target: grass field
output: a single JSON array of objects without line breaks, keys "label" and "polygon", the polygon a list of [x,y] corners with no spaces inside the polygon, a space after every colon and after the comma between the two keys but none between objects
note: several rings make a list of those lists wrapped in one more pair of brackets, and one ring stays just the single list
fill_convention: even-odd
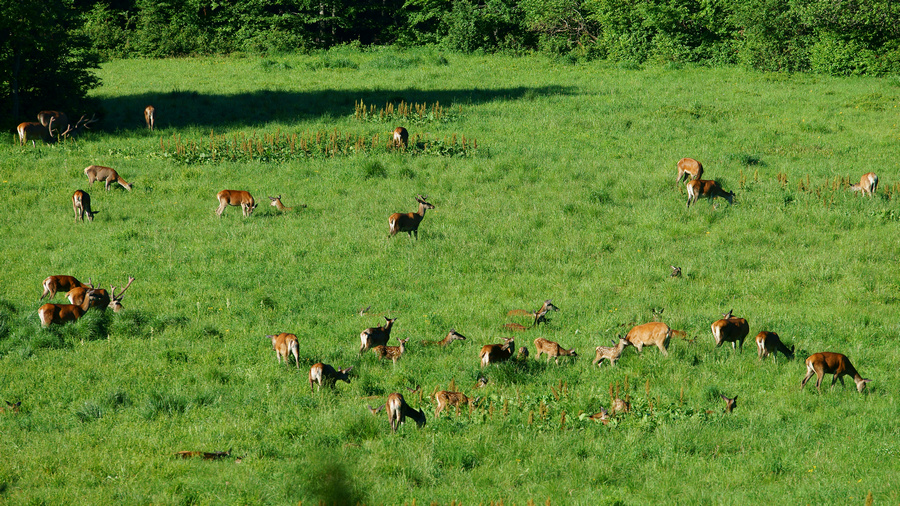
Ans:
[{"label": "grass field", "polygon": [[[22,401],[20,413],[0,413],[0,501],[12,504],[251,504],[542,503],[571,504],[726,503],[850,504],[900,502],[900,442],[896,435],[900,320],[898,172],[900,80],[751,73],[731,68],[571,66],[536,57],[462,56],[426,51],[338,51],[311,55],[113,61],[100,69],[102,129],[60,145],[0,147],[0,193],[4,202],[0,313],[0,401]],[[44,277],[66,273],[108,288],[135,276],[120,313],[89,311],[78,323],[42,329],[36,313]],[[616,366],[592,367],[593,351],[662,309],[661,319],[692,340],[672,339],[667,358],[654,349],[626,349]],[[847,387],[798,389],[809,353],[843,352],[871,383],[862,395]],[[478,351],[511,336],[519,348],[540,336],[577,349],[577,360],[512,362],[480,370]],[[674,183],[676,162],[684,156],[703,161],[706,176],[736,193],[734,204],[700,202],[686,210],[686,193]],[[397,317],[391,340],[410,338],[407,354],[395,365],[358,352],[360,331],[384,322],[383,316]],[[429,417],[424,429],[408,422],[392,435],[386,417],[368,413],[396,390]],[[744,353],[715,347],[709,324],[731,309],[751,325]],[[417,193],[436,205],[424,215],[417,241],[403,234],[387,239],[390,213],[415,211]],[[310,394],[306,371],[316,361],[353,369],[351,383]],[[430,392],[452,386],[480,400],[476,408],[435,418]],[[520,333],[504,329],[512,309],[536,310],[546,298],[560,308],[547,324]],[[753,335],[772,330],[797,351],[795,360],[757,361]],[[434,115],[359,119],[353,115],[359,101],[380,111],[387,103],[425,104]],[[251,191],[260,207],[247,219],[233,206],[216,218],[216,193],[225,188]],[[294,332],[300,340],[300,370],[276,362],[267,334]],[[134,189],[89,187],[82,169],[91,164],[113,166]],[[587,417],[610,405],[610,387],[629,397],[633,409],[603,425]],[[70,195],[79,188],[89,191],[98,214],[91,223],[74,223]],[[847,191],[847,185],[872,170],[881,180],[874,199]],[[407,151],[387,149],[388,132],[403,124],[418,141]],[[451,327],[468,337],[444,349],[424,348],[418,341],[441,339]],[[176,458],[176,451],[232,451],[229,459]],[[158,130],[144,129],[141,110],[156,106]],[[719,394],[738,395],[738,408],[726,416]],[[265,197],[279,195],[292,210],[279,214]],[[683,268],[682,278],[669,278],[671,264]],[[483,373],[489,384],[473,387]]]}]

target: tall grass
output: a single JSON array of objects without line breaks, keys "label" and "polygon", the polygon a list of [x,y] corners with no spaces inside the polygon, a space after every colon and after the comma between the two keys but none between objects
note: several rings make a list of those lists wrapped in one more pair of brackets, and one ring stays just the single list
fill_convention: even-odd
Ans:
[{"label": "tall grass", "polygon": [[[602,65],[567,66],[536,58],[449,56],[442,63],[416,53],[347,53],[338,64],[312,56],[114,61],[102,68],[103,131],[88,133],[74,143],[37,147],[0,146],[0,193],[5,204],[0,301],[0,398],[23,402],[20,414],[0,414],[0,497],[11,503],[227,503],[545,502],[568,503],[727,502],[861,503],[871,490],[875,500],[897,502],[898,447],[894,435],[896,378],[898,214],[894,193],[898,88],[885,80],[746,73],[735,69],[624,69]],[[466,157],[385,149],[306,159],[182,161],[161,155],[160,142],[258,136],[335,130],[369,139],[401,124],[354,119],[355,105],[402,102],[464,111],[452,120],[408,125],[411,136],[478,139],[478,148]],[[119,314],[90,312],[77,324],[41,330],[36,314],[42,279],[66,273],[108,288],[135,276]],[[548,324],[515,335],[518,348],[541,336],[579,351],[575,363],[515,362],[479,369],[480,346],[514,335],[504,329],[509,309],[535,310],[548,297],[561,309]],[[758,362],[751,341],[742,354],[714,346],[708,325],[731,308],[756,332],[772,329],[797,350],[797,359]],[[616,367],[591,367],[592,352],[661,309],[662,319],[694,341],[673,340],[667,359],[653,349],[627,349]],[[806,355],[823,350],[845,353],[871,382],[862,396],[853,387],[799,391]],[[685,206],[686,194],[674,184],[675,162],[686,155],[702,161],[707,175],[736,193],[735,204]],[[392,336],[411,339],[408,352],[396,365],[357,353],[360,330],[383,322],[382,315],[398,318]],[[430,417],[424,430],[410,423],[391,435],[386,417],[367,412],[396,390]],[[417,193],[435,203],[420,225],[418,241],[399,235],[388,240],[388,214],[414,211]],[[318,361],[353,369],[351,384],[310,394],[306,373]],[[451,385],[480,401],[474,410],[434,417],[429,393]],[[261,204],[249,219],[232,207],[217,219],[215,193],[224,188],[249,190]],[[266,335],[292,331],[300,337],[300,371],[277,362]],[[114,166],[135,190],[88,188],[82,169],[91,164]],[[75,223],[69,197],[78,187],[89,191],[98,214],[93,223]],[[610,404],[610,385],[631,400],[632,411],[603,424],[588,418]],[[868,170],[878,173],[882,186],[875,198],[862,198],[844,188]],[[176,459],[178,450],[229,451],[231,459]],[[444,336],[452,326],[468,338],[443,349],[418,345]],[[141,110],[151,102],[157,109],[158,132],[143,129]],[[719,393],[740,398],[735,413],[725,416]],[[278,213],[265,196],[280,194],[291,211]],[[682,278],[669,278],[670,264],[682,267]],[[489,382],[482,390],[473,387],[483,373]]]}]

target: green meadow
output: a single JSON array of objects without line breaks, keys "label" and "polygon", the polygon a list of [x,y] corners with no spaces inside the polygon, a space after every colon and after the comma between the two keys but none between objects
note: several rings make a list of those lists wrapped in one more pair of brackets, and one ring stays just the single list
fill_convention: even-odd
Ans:
[{"label": "green meadow", "polygon": [[[433,51],[339,49],[308,55],[110,61],[98,71],[97,112],[102,122],[73,141],[21,147],[10,137],[0,148],[0,195],[3,201],[0,291],[0,406],[21,400],[19,413],[0,413],[0,502],[11,504],[489,504],[722,504],[855,504],[900,502],[900,440],[898,436],[900,197],[900,79],[755,73],[733,68],[562,63],[542,57],[464,56]],[[64,273],[109,289],[135,277],[118,313],[90,310],[76,323],[42,329],[37,314],[44,277]],[[654,348],[626,348],[616,366],[592,367],[594,351],[663,310],[659,319],[687,334],[670,342],[668,358]],[[870,383],[861,395],[852,384],[800,389],[807,355],[823,351],[843,352]],[[687,209],[685,187],[675,184],[676,162],[685,156],[702,161],[707,178],[735,193],[734,203],[701,201]],[[406,354],[395,364],[358,351],[361,330],[383,324],[385,315],[396,319],[389,345],[410,338]],[[392,435],[386,416],[368,412],[396,391],[429,417],[425,428],[409,421]],[[715,345],[709,325],[731,309],[751,325],[743,353]],[[436,206],[422,220],[417,241],[403,233],[388,239],[388,215],[415,211],[419,193]],[[479,350],[506,337],[531,350],[533,358],[480,368]],[[317,362],[352,368],[350,383],[310,393],[308,369]],[[758,361],[753,337],[762,330],[776,331],[797,356]],[[454,388],[480,400],[474,407],[434,415],[433,391]],[[259,206],[249,218],[232,206],[216,217],[217,191],[249,190]],[[278,363],[267,334],[297,334],[301,368]],[[134,188],[88,186],[82,170],[92,164],[114,167]],[[546,324],[517,333],[503,325],[530,322],[508,311],[535,310],[548,298],[559,308]],[[577,349],[577,359],[533,360],[537,336]],[[90,192],[95,221],[75,222],[70,197],[77,188]],[[602,424],[588,417],[611,405],[611,390],[632,405]],[[873,199],[847,190],[869,171],[881,178]],[[389,149],[389,132],[401,125],[410,131],[410,149]],[[441,349],[419,343],[443,338],[451,327],[468,338]],[[178,458],[177,451],[229,452],[224,459]],[[157,130],[145,128],[141,110],[150,103],[156,107]],[[720,394],[739,397],[734,412],[726,415]],[[277,212],[266,197],[279,195],[291,211]]]}]

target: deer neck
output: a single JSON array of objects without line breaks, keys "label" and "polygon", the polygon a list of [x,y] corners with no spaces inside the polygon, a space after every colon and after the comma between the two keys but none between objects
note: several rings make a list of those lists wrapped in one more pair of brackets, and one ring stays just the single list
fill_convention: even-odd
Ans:
[{"label": "deer neck", "polygon": [[424,204],[420,202],[418,211],[416,214],[421,218],[419,219],[423,218],[427,208],[426,208],[425,204]]}]

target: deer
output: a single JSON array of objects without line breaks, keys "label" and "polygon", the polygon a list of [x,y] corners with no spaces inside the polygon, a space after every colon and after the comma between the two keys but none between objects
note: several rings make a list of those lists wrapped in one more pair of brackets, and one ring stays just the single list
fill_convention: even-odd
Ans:
[{"label": "deer", "polygon": [[668,356],[667,348],[669,344],[672,334],[671,328],[663,322],[651,322],[635,326],[626,334],[625,339],[636,349],[639,354],[642,350],[643,346],[656,345],[660,351],[664,356]]},{"label": "deer", "polygon": [[72,197],[73,207],[75,214],[75,219],[76,223],[79,219],[84,222],[85,214],[89,221],[93,221],[95,212],[91,208],[90,194],[79,189],[74,192]]},{"label": "deer", "polygon": [[419,204],[418,212],[412,213],[393,213],[389,218],[389,224],[390,230],[388,238],[392,237],[399,232],[407,232],[410,237],[414,234],[417,241],[418,236],[418,227],[424,217],[426,209],[434,209],[434,205],[427,202],[428,196],[417,195],[416,200]]},{"label": "deer", "polygon": [[398,359],[404,354],[406,350],[405,345],[410,339],[398,339],[400,346],[393,346],[379,345],[372,348],[375,354],[382,360],[385,358],[390,358],[395,365]]},{"label": "deer", "polygon": [[407,417],[411,418],[416,422],[419,427],[423,427],[426,423],[426,417],[423,411],[414,409],[407,404],[401,393],[393,393],[389,395],[386,405],[388,409],[389,416],[392,432],[396,432],[397,428],[404,422]]},{"label": "deer", "polygon": [[562,347],[558,343],[542,338],[538,338],[533,341],[536,349],[535,360],[539,360],[542,354],[547,354],[547,364],[553,358],[556,364],[559,365],[558,358],[561,356],[570,356],[574,358],[578,356],[574,348],[568,350]]},{"label": "deer", "polygon": [[528,359],[528,358],[530,354],[528,348],[525,346],[523,346],[518,349],[516,360],[523,362]]},{"label": "deer", "polygon": [[839,378],[843,387],[844,385],[843,376],[851,376],[856,384],[858,392],[862,393],[866,386],[871,380],[862,378],[846,356],[840,353],[826,352],[812,354],[806,360],[807,373],[801,383],[801,391],[814,373],[817,377],[816,388],[821,393],[820,387],[825,374],[834,374],[831,385],[832,389]]},{"label": "deer", "polygon": [[451,328],[445,338],[441,340],[437,341],[430,341],[422,340],[420,341],[423,346],[431,346],[436,345],[442,347],[442,348],[448,346],[452,342],[456,340],[464,340],[467,338],[455,331],[455,329]]},{"label": "deer", "polygon": [[8,413],[17,414],[20,412],[21,402],[20,400],[15,403],[9,401],[5,401],[7,405],[4,407],[0,406],[0,413]]},{"label": "deer", "polygon": [[688,181],[686,185],[688,194],[687,209],[701,197],[711,201],[717,197],[721,197],[728,201],[729,205],[733,204],[734,193],[724,191],[718,182],[710,180],[694,180]]},{"label": "deer", "polygon": [[672,271],[668,277],[677,278],[682,276],[682,271],[681,267],[674,266],[670,266],[672,270]]},{"label": "deer", "polygon": [[43,300],[45,296],[49,295],[48,300],[51,300],[57,292],[68,292],[75,288],[87,286],[75,278],[76,277],[65,275],[54,275],[48,277],[42,282],[43,292],[39,300]]},{"label": "deer", "polygon": [[376,346],[382,345],[386,345],[389,340],[391,329],[397,318],[393,318],[384,317],[386,324],[382,326],[369,328],[362,331],[360,335],[361,343],[359,354],[361,355],[367,350]]},{"label": "deer", "polygon": [[53,121],[51,118],[50,122],[50,126],[47,128],[39,122],[26,122],[20,123],[17,127],[17,131],[19,138],[20,145],[25,146],[29,140],[32,142],[33,147],[36,147],[36,140],[41,140],[45,142],[52,142],[56,140],[52,132],[52,125]]},{"label": "deer", "polygon": [[480,398],[471,399],[463,393],[459,392],[442,390],[435,393],[434,397],[437,404],[434,417],[437,419],[442,411],[449,406],[455,407],[458,415],[461,404],[462,405],[471,404],[473,405],[477,403]]},{"label": "deer", "polygon": [[598,368],[602,366],[603,360],[607,360],[614,366],[621,355],[625,347],[629,346],[632,344],[623,337],[620,336],[617,344],[613,341],[614,347],[598,346],[595,348],[596,352],[595,358],[592,363],[598,367]]},{"label": "deer", "polygon": [[147,126],[150,131],[154,131],[155,121],[155,109],[152,105],[148,105],[144,110],[144,118]]},{"label": "deer", "polygon": [[128,191],[132,191],[132,186],[121,177],[119,175],[116,170],[109,167],[94,165],[90,165],[84,169],[84,174],[88,177],[89,185],[92,186],[95,181],[101,181],[105,182],[105,188],[108,192],[112,183],[117,183]]},{"label": "deer", "polygon": [[738,396],[733,397],[735,398],[730,398],[723,394],[720,394],[720,397],[726,402],[725,411],[727,413],[731,413],[736,406],[736,400]]},{"label": "deer", "polygon": [[227,206],[240,206],[244,217],[249,217],[257,206],[254,199],[250,193],[246,191],[234,190],[222,190],[216,194],[219,204],[215,214],[220,217]]},{"label": "deer", "polygon": [[512,355],[515,348],[514,338],[501,338],[505,342],[501,344],[484,345],[481,350],[479,356],[481,360],[481,367],[483,368],[489,365],[489,364],[509,360]]},{"label": "deer", "polygon": [[794,345],[789,349],[783,344],[776,332],[761,331],[755,338],[758,349],[758,361],[766,357],[771,353],[774,363],[777,351],[781,353],[789,360],[792,360],[794,356]]},{"label": "deer", "polygon": [[396,148],[407,148],[408,144],[409,135],[407,129],[403,127],[397,127],[393,132],[393,146]]},{"label": "deer", "polygon": [[[86,115],[82,115],[80,119],[74,124],[69,123],[65,130],[57,134],[56,140],[63,138],[74,138],[80,133],[82,128],[90,130],[90,125],[98,121],[95,114],[88,120]],[[52,126],[48,126],[51,136],[53,128]]]},{"label": "deer", "polygon": [[55,123],[57,129],[67,130],[69,126],[69,121],[67,115],[62,112],[50,110],[45,110],[38,113],[37,118],[41,125],[49,130],[48,131],[52,130],[52,124]]},{"label": "deer", "polygon": [[309,374],[309,382],[312,393],[314,383],[318,383],[320,391],[323,385],[326,385],[335,390],[337,381],[343,381],[350,384],[350,379],[349,374],[353,367],[341,368],[337,370],[333,367],[327,364],[321,363],[316,363],[311,368]]},{"label": "deer", "polygon": [[875,191],[877,190],[878,178],[876,174],[869,172],[862,176],[859,183],[851,186],[850,190],[855,192],[860,190],[865,195],[870,196],[874,196]]},{"label": "deer", "polygon": [[41,306],[38,310],[38,314],[42,327],[48,327],[52,324],[63,324],[69,322],[73,322],[79,319],[92,307],[94,307],[92,303],[96,298],[93,290],[89,290],[80,305],[70,304],[54,304],[48,303]]},{"label": "deer", "polygon": [[118,312],[123,308],[121,301],[125,292],[136,278],[129,276],[127,283],[117,297],[115,293],[117,288],[113,286],[110,287],[111,291],[109,292],[101,288],[94,288],[93,284],[90,279],[87,285],[71,289],[66,295],[71,304],[80,305],[86,296],[88,291],[93,290],[95,299],[91,306],[105,310],[111,308],[114,312]]},{"label": "deer", "polygon": [[720,347],[724,342],[731,342],[733,350],[737,347],[741,353],[744,340],[749,332],[749,326],[746,320],[742,318],[736,318],[732,316],[733,309],[727,313],[723,314],[723,318],[712,323],[711,328],[716,343],[716,347]]},{"label": "deer", "polygon": [[677,174],[676,183],[680,183],[683,180],[691,181],[700,179],[703,174],[703,168],[701,163],[694,159],[690,158],[683,158],[677,162]]},{"label": "deer", "polygon": [[283,361],[289,367],[289,356],[293,355],[295,362],[296,368],[299,369],[299,348],[298,339],[295,334],[287,333],[280,333],[278,334],[265,336],[271,339],[273,349],[276,354],[276,360],[280,363]]},{"label": "deer", "polygon": [[[268,198],[271,202],[271,206],[276,208],[279,212],[285,212],[293,209],[294,207],[290,207],[284,206],[281,200],[282,196],[278,195],[277,197],[268,196]],[[303,204],[298,207],[302,208],[306,208],[308,206]]]}]

